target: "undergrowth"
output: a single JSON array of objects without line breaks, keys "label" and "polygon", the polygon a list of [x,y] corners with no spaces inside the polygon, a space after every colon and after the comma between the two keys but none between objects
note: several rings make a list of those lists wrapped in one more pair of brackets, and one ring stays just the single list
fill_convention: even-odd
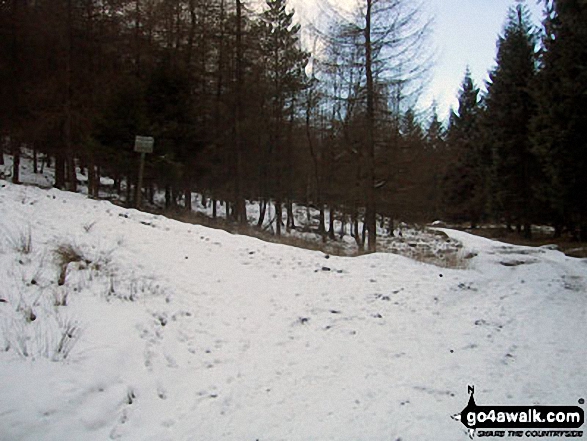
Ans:
[{"label": "undergrowth", "polygon": [[[98,296],[107,301],[117,301],[132,302],[144,297],[165,295],[165,291],[154,279],[135,276],[124,272],[112,257],[112,251],[106,251],[86,243],[79,244],[67,239],[47,251],[47,247],[39,246],[35,247],[30,232],[22,234],[9,236],[10,253],[3,252],[0,256],[0,280],[6,281],[0,293],[0,351],[12,352],[20,357],[34,360],[40,358],[56,361],[64,361],[69,359],[82,335],[83,325],[76,318],[72,304],[82,296]],[[46,254],[52,255],[53,259],[46,259]],[[27,254],[26,260],[22,255]]]},{"label": "undergrowth", "polygon": [[[466,269],[474,255],[466,252],[462,249],[462,244],[440,231],[415,225],[403,228],[403,235],[384,235],[378,237],[378,252],[397,254],[417,261],[435,265],[443,268]],[[354,239],[347,241],[337,235],[335,239],[319,234],[317,230],[300,232],[296,230],[279,236],[265,229],[258,228],[251,225],[239,225],[222,218],[211,219],[198,213],[187,213],[180,211],[163,212],[163,215],[183,222],[219,229],[230,233],[251,236],[267,242],[281,244],[321,252],[332,255],[347,257],[355,257],[369,253],[365,250],[359,248]]]}]

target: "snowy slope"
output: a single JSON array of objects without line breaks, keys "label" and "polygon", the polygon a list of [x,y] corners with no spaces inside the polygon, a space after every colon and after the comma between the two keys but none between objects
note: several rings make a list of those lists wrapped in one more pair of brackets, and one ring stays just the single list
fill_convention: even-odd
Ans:
[{"label": "snowy slope", "polygon": [[[464,426],[449,418],[467,405],[467,384],[476,385],[478,404],[549,404],[574,405],[587,395],[586,261],[567,257],[552,249],[516,247],[445,229],[446,234],[461,241],[467,252],[475,254],[467,269],[445,269],[386,253],[346,259],[269,243],[122,208],[79,195],[0,181],[0,439],[13,440],[450,440],[467,439]],[[74,249],[80,258],[62,268],[57,250]]]}]

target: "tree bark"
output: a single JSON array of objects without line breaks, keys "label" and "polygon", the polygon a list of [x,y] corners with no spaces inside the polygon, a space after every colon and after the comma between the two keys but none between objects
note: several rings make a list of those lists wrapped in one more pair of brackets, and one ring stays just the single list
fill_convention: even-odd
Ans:
[{"label": "tree bark", "polygon": [[34,174],[38,174],[38,151],[36,147],[36,143],[33,143],[33,172]]},{"label": "tree bark", "polygon": [[185,209],[187,212],[191,212],[192,210],[192,193],[190,188],[189,187],[184,190],[184,194],[185,204],[184,202]]},{"label": "tree bark", "polygon": [[242,4],[240,0],[236,0],[236,94],[235,117],[235,127],[236,165],[235,188],[235,198],[234,215],[236,221],[241,224],[246,224],[247,220],[246,209],[246,204],[243,195],[243,144],[241,128],[242,120],[242,94],[244,78],[243,59],[243,31],[242,27],[243,23]]},{"label": "tree bark", "polygon": [[331,204],[329,211],[329,231],[328,235],[331,240],[335,240],[334,221],[335,214],[333,206]]},{"label": "tree bark", "polygon": [[93,197],[95,196],[95,185],[96,187],[95,181],[96,177],[95,176],[95,168],[93,164],[93,161],[90,159],[87,166],[88,174],[88,197],[92,198]]},{"label": "tree bark", "polygon": [[67,189],[74,192],[77,191],[77,179],[74,154],[73,153],[72,126],[73,112],[72,98],[73,92],[72,75],[73,37],[73,7],[72,0],[67,0],[67,40],[65,74],[65,88],[64,117],[63,138],[65,149],[65,156],[67,168],[67,180],[68,184]]},{"label": "tree bark", "polygon": [[100,189],[101,179],[100,181],[101,175],[101,168],[99,165],[95,166],[96,171],[95,175],[94,196],[97,199],[101,198],[100,197]]},{"label": "tree bark", "polygon": [[293,209],[293,203],[291,199],[288,199],[287,204],[287,230],[289,231],[296,228],[295,221],[295,219]]},{"label": "tree bark", "polygon": [[366,154],[367,176],[365,180],[367,201],[365,219],[365,227],[368,233],[368,249],[371,253],[376,251],[376,211],[375,188],[375,96],[372,60],[371,27],[371,17],[373,0],[366,0],[367,4],[365,34],[365,61],[367,96],[367,127]]},{"label": "tree bark", "polygon": [[15,184],[20,184],[20,146],[17,140],[11,137],[12,150],[13,158],[13,163],[12,182]]},{"label": "tree bark", "polygon": [[276,223],[276,234],[277,236],[281,236],[282,228],[282,204],[281,200],[277,199],[275,203],[275,207],[276,215],[275,219]]},{"label": "tree bark", "polygon": [[318,230],[320,235],[325,239],[326,234],[325,219],[325,209],[323,204],[319,204],[319,228]]},{"label": "tree bark", "polygon": [[171,187],[169,184],[165,186],[165,209],[169,210],[171,208],[172,204],[172,194]]},{"label": "tree bark", "polygon": [[132,207],[133,203],[132,196],[133,192],[132,191],[132,179],[130,175],[126,175],[126,201],[127,207]]},{"label": "tree bark", "polygon": [[59,189],[63,190],[65,187],[65,158],[63,153],[61,150],[57,150],[55,157],[55,182],[54,186]]},{"label": "tree bark", "polygon": [[263,199],[259,201],[259,205],[260,211],[259,218],[257,223],[257,227],[260,228],[263,226],[264,221],[266,214],[267,205],[267,201]]}]

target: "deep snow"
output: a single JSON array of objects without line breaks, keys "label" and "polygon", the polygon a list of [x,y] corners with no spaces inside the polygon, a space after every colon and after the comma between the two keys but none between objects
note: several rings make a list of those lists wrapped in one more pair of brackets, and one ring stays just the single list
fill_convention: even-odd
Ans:
[{"label": "deep snow", "polygon": [[[525,404],[576,405],[579,399],[587,397],[587,377],[584,365],[587,358],[587,261],[567,257],[554,249],[512,246],[450,230],[443,231],[460,241],[471,258],[466,269],[446,269],[386,253],[346,258],[274,244],[119,207],[80,195],[0,182],[0,440],[28,440],[448,440],[468,439],[464,426],[450,418],[467,405],[467,385],[475,385],[478,404],[520,405]],[[68,265],[64,285],[57,285],[61,271],[55,250],[69,244],[82,258]],[[31,250],[25,250],[30,231]]]}]

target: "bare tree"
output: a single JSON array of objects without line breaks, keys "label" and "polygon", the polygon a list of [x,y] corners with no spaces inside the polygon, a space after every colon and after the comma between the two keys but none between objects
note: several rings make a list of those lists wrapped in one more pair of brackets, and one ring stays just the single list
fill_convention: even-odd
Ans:
[{"label": "bare tree", "polygon": [[[327,35],[327,41],[332,45],[340,44],[342,36],[344,44],[355,48],[347,53],[347,57],[335,62],[339,69],[342,61],[342,68],[353,72],[357,79],[352,88],[340,89],[342,95],[334,98],[349,100],[354,106],[347,105],[344,115],[339,115],[348,128],[352,120],[357,121],[352,127],[359,127],[362,132],[360,144],[357,149],[359,164],[358,174],[363,204],[365,209],[365,227],[369,251],[376,251],[377,234],[376,229],[377,203],[377,189],[382,186],[377,175],[378,156],[389,146],[389,137],[384,135],[388,127],[390,108],[389,104],[393,98],[390,94],[392,90],[401,90],[408,102],[415,99],[422,86],[425,75],[430,65],[430,53],[426,45],[431,22],[425,19],[421,3],[402,0],[359,0],[351,12],[336,14],[335,20],[339,22],[338,29],[345,31],[335,36]],[[355,56],[348,57],[349,52]]]}]

